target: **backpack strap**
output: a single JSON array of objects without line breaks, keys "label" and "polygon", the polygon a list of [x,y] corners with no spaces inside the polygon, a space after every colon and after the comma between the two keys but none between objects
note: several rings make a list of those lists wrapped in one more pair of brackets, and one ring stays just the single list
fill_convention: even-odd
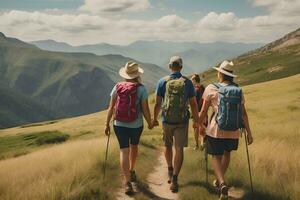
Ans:
[{"label": "backpack strap", "polygon": [[222,88],[222,85],[218,83],[213,83],[213,84],[218,90],[221,86]]},{"label": "backpack strap", "polygon": [[181,76],[180,79],[184,79],[185,81],[189,79],[190,78],[184,77],[186,76]]},{"label": "backpack strap", "polygon": [[[166,75],[163,79],[167,82],[173,79],[169,74],[167,77]],[[182,76],[178,79],[184,80],[184,81],[188,80],[188,78],[184,76]]]},{"label": "backpack strap", "polygon": [[173,79],[172,78],[169,74],[167,77],[166,75],[163,79],[167,82]]}]

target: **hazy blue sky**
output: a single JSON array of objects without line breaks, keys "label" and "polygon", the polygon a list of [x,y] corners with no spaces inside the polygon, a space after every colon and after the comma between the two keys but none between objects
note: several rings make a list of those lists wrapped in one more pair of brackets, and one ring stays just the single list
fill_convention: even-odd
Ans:
[{"label": "hazy blue sky", "polygon": [[111,43],[126,44],[138,40],[157,40],[210,42],[217,41],[242,42],[268,42],[300,26],[300,0],[0,0],[0,31],[10,36],[28,40],[51,39],[77,44],[105,42]]}]

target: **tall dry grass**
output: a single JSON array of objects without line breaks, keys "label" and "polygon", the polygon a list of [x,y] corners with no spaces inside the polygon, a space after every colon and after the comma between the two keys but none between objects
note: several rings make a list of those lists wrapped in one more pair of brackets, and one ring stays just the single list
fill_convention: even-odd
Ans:
[{"label": "tall dry grass", "polygon": [[[254,185],[255,199],[262,200],[300,200],[300,125],[299,121],[300,117],[300,75],[296,75],[291,77],[263,83],[248,86],[244,88],[247,109],[254,138],[254,143],[249,147]],[[216,198],[211,187],[205,184],[205,168],[203,154],[201,155],[192,151],[186,151],[186,158],[182,172],[183,181],[184,187],[180,195],[184,199],[193,199],[200,197],[204,200],[206,199],[211,200]],[[232,153],[232,157],[230,167],[226,175],[226,177],[230,185],[240,187],[246,190],[246,195],[241,199],[251,199],[249,177],[244,138],[241,138],[238,151]],[[211,183],[214,178],[213,172],[210,171],[209,180]],[[189,173],[192,171],[197,173]]]},{"label": "tall dry grass", "polygon": [[100,112],[82,116],[64,119],[57,120],[48,122],[42,122],[23,126],[0,130],[0,136],[6,136],[11,135],[33,133],[37,132],[50,131],[54,131],[58,130],[68,134],[71,136],[76,136],[88,131],[91,132],[98,134],[103,134],[103,123],[106,119],[106,111],[102,111],[104,112]]},{"label": "tall dry grass", "polygon": [[[57,145],[50,148],[29,154],[21,157],[0,161],[0,199],[26,200],[39,199],[82,199],[86,198],[90,199],[104,197],[106,196],[102,192],[102,173],[101,162],[103,161],[105,141],[104,139],[94,139],[90,140],[72,142],[61,145]],[[116,160],[110,160],[110,167],[115,167],[118,165]],[[116,176],[116,174],[109,174],[108,176]],[[111,152],[110,157],[115,152]],[[112,169],[107,172],[112,173]]]}]

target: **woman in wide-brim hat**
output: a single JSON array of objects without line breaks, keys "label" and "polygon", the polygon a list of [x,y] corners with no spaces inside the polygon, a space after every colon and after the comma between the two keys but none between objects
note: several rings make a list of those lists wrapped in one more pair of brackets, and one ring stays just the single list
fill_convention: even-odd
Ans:
[{"label": "woman in wide-brim hat", "polygon": [[113,123],[114,131],[118,140],[120,148],[120,163],[122,174],[124,175],[125,189],[125,193],[129,195],[133,194],[132,182],[136,184],[135,164],[138,152],[138,145],[143,129],[143,115],[148,123],[148,128],[152,129],[150,112],[148,102],[148,94],[146,88],[142,85],[141,76],[145,71],[135,62],[130,61],[126,63],[126,65],[119,70],[119,75],[126,80],[116,84],[112,90],[110,104],[108,110],[105,132],[106,136],[110,134],[110,122],[114,115]]},{"label": "woman in wide-brim hat", "polygon": [[[232,150],[237,150],[239,141],[240,133],[238,129],[234,131],[222,130],[218,126],[216,118],[218,112],[219,100],[219,87],[225,87],[229,85],[234,85],[238,87],[233,81],[238,76],[234,72],[234,63],[226,60],[221,63],[219,67],[214,67],[218,72],[218,76],[219,84],[211,84],[207,86],[204,92],[203,97],[203,105],[200,114],[200,132],[205,138],[206,148],[208,154],[212,155],[212,165],[215,173],[216,179],[213,184],[219,189],[220,193],[220,199],[226,198],[228,195],[228,187],[224,179],[225,173],[229,165],[230,161],[230,154]],[[251,144],[253,141],[252,135],[249,124],[247,113],[245,107],[245,99],[242,94],[241,105],[244,125],[247,132],[248,144]],[[214,113],[207,127],[202,126],[206,115],[207,115],[209,107],[211,107]]]}]

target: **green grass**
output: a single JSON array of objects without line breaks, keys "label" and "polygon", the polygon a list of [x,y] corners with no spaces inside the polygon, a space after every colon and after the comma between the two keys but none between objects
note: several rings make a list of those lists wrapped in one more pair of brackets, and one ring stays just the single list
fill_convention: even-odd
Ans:
[{"label": "green grass", "polygon": [[0,137],[0,159],[8,158],[11,157],[15,157],[26,154],[36,148],[43,145],[51,144],[60,143],[64,142],[69,139],[69,135],[67,134],[62,133],[58,131],[47,131],[43,132],[40,132],[27,134],[23,134],[12,136],[6,136]]}]

